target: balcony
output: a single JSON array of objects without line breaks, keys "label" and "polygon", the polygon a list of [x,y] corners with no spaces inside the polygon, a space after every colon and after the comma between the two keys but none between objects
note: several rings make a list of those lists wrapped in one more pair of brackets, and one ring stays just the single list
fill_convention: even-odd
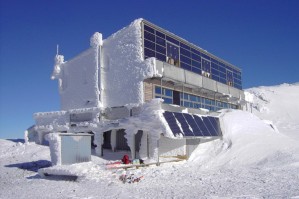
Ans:
[{"label": "balcony", "polygon": [[162,76],[163,80],[170,81],[180,84],[184,86],[196,89],[205,90],[203,91],[215,94],[218,93],[223,95],[225,97],[230,98],[231,101],[240,100],[245,100],[244,92],[243,91],[227,85],[216,81],[212,79],[203,76],[192,72],[164,62],[160,61],[156,59],[156,69],[158,73],[158,75]]}]

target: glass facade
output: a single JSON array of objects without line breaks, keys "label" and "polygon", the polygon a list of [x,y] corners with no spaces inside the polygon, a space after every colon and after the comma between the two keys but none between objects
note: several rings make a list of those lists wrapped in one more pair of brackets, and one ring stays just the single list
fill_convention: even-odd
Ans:
[{"label": "glass facade", "polygon": [[[238,107],[237,105],[231,104],[229,103],[211,99],[186,93],[179,92],[180,100],[180,105],[184,107],[197,109],[202,108],[207,109],[211,111],[217,111],[221,109],[237,109]],[[164,99],[164,103],[170,104],[174,104],[173,90],[166,88],[161,87],[156,85],[155,88],[155,98],[162,98]]]},{"label": "glass facade", "polygon": [[241,71],[235,67],[232,66],[228,63],[218,59],[206,52],[193,45],[179,39],[158,29],[144,23],[143,28],[144,38],[144,58],[154,57],[159,60],[193,72],[230,86],[234,87],[238,89],[242,89]]},{"label": "glass facade", "polygon": [[164,103],[171,104],[173,104],[173,91],[170,89],[165,88],[156,86],[155,89],[155,98],[160,98],[164,99]]}]

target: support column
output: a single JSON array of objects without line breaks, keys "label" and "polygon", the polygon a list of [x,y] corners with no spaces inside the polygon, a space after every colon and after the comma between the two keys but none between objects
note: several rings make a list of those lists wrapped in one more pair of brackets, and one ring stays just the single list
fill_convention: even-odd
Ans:
[{"label": "support column", "polygon": [[132,160],[134,160],[136,157],[136,151],[135,142],[135,138],[136,134],[135,133],[132,137],[131,135],[131,146],[130,147]]},{"label": "support column", "polygon": [[159,161],[158,160],[158,142],[159,138],[156,136],[151,135],[153,134],[149,134],[149,158],[155,160]]},{"label": "support column", "polygon": [[148,137],[148,133],[147,131],[143,131],[142,137],[141,140],[141,144],[139,152],[139,155],[141,159],[145,160],[149,158],[149,150]]},{"label": "support column", "polygon": [[116,129],[112,129],[114,130],[111,130],[111,143],[112,151],[115,152],[116,150],[116,140],[117,142],[116,137],[117,130]]},{"label": "support column", "polygon": [[103,132],[94,132],[94,144],[98,146],[95,149],[96,155],[99,156],[103,156],[103,149],[102,147],[104,138],[103,140]]}]

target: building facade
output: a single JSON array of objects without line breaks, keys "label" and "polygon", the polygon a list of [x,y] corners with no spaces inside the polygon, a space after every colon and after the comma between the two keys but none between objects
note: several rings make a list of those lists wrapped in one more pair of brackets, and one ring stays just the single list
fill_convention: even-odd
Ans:
[{"label": "building facade", "polygon": [[161,78],[145,80],[145,99],[149,100],[153,98],[164,98],[164,103],[173,104],[189,108],[203,108],[212,111],[229,108],[236,109],[240,108],[240,100],[245,99],[242,90],[241,70],[235,66],[196,46],[177,36],[145,20],[142,22],[144,58],[156,57],[159,67],[168,67],[171,72],[179,74],[164,74]]},{"label": "building facade", "polygon": [[44,139],[44,135],[57,132],[61,133],[93,133],[96,151],[100,156],[103,152],[103,146],[116,150],[121,146],[131,150],[132,159],[136,157],[136,149],[140,158],[155,158],[159,154],[190,154],[196,144],[221,137],[220,121],[218,117],[220,109],[241,109],[244,99],[242,88],[241,70],[235,66],[167,31],[143,19],[138,19],[103,41],[101,33],[95,33],[91,38],[91,47],[69,61],[65,61],[62,55],[56,55],[52,79],[58,80],[61,103],[61,111],[34,114],[36,122],[35,129],[38,133],[40,142]]}]

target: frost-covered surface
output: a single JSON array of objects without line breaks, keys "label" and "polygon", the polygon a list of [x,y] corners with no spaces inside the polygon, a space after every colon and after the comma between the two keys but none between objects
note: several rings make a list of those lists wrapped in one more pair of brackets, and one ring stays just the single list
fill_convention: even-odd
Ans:
[{"label": "frost-covered surface", "polygon": [[71,60],[64,63],[61,65],[62,70],[59,81],[60,83],[59,87],[61,102],[61,109],[64,110],[83,108],[99,107],[98,106],[99,97],[98,92],[98,84],[97,86],[98,78],[97,60],[96,56],[97,50],[98,49],[90,48]]},{"label": "frost-covered surface", "polygon": [[[151,167],[127,171],[144,177],[139,183],[129,184],[124,184],[118,179],[124,170],[104,170],[106,162],[121,159],[124,153],[113,153],[106,150],[103,158],[92,156],[92,163],[74,165],[72,168],[56,167],[63,174],[75,174],[81,176],[77,181],[69,181],[62,177],[55,177],[41,178],[36,171],[40,168],[50,165],[49,147],[32,144],[24,144],[19,141],[0,140],[0,198],[59,198],[272,198],[299,198],[299,141],[297,137],[299,130],[298,113],[292,109],[297,107],[298,92],[293,92],[298,89],[298,85],[280,85],[282,86],[258,88],[259,93],[264,93],[263,99],[267,99],[267,103],[254,97],[254,104],[258,106],[264,106],[270,111],[261,113],[256,112],[262,120],[249,113],[238,111],[224,111],[221,117],[224,139],[201,145],[195,153],[193,158],[188,162],[163,164],[159,167]],[[274,102],[288,99],[288,105],[276,106]],[[277,128],[278,132],[271,128],[269,121],[263,122],[270,119]]]},{"label": "frost-covered surface", "polygon": [[121,30],[104,40],[103,49],[103,73],[102,77],[104,77],[104,107],[111,107],[134,103],[143,103],[143,80],[152,77],[156,75],[155,64],[154,59],[143,60],[143,55],[141,35],[141,23],[142,19],[138,19],[133,22],[127,27]]},{"label": "frost-covered surface", "polygon": [[61,139],[58,133],[51,133],[46,135],[46,138],[49,142],[49,146],[51,158],[52,165],[61,165]]},{"label": "frost-covered surface", "polygon": [[115,33],[106,39],[102,40],[102,34],[97,32],[91,37],[90,42],[91,47],[69,61],[64,61],[63,55],[56,55],[52,79],[57,79],[59,84],[59,88],[61,100],[61,109],[64,110],[95,107],[107,107],[122,106],[126,104],[137,103],[143,103],[143,80],[154,76],[158,76],[155,66],[155,61],[153,58],[145,60],[143,57],[141,25],[142,19],[137,19],[128,26]]},{"label": "frost-covered surface", "polygon": [[[225,112],[221,119],[221,126],[223,134],[223,139],[210,142],[200,145],[192,155],[190,161],[200,165],[204,165],[209,168],[219,168],[241,166],[257,166],[267,164],[272,166],[278,164],[287,164],[292,161],[293,158],[299,158],[298,154],[295,153],[299,150],[298,142],[282,134],[277,132],[266,123],[258,118],[258,117],[250,113],[242,111],[229,110]],[[278,157],[280,159],[279,163],[276,162]]]}]

